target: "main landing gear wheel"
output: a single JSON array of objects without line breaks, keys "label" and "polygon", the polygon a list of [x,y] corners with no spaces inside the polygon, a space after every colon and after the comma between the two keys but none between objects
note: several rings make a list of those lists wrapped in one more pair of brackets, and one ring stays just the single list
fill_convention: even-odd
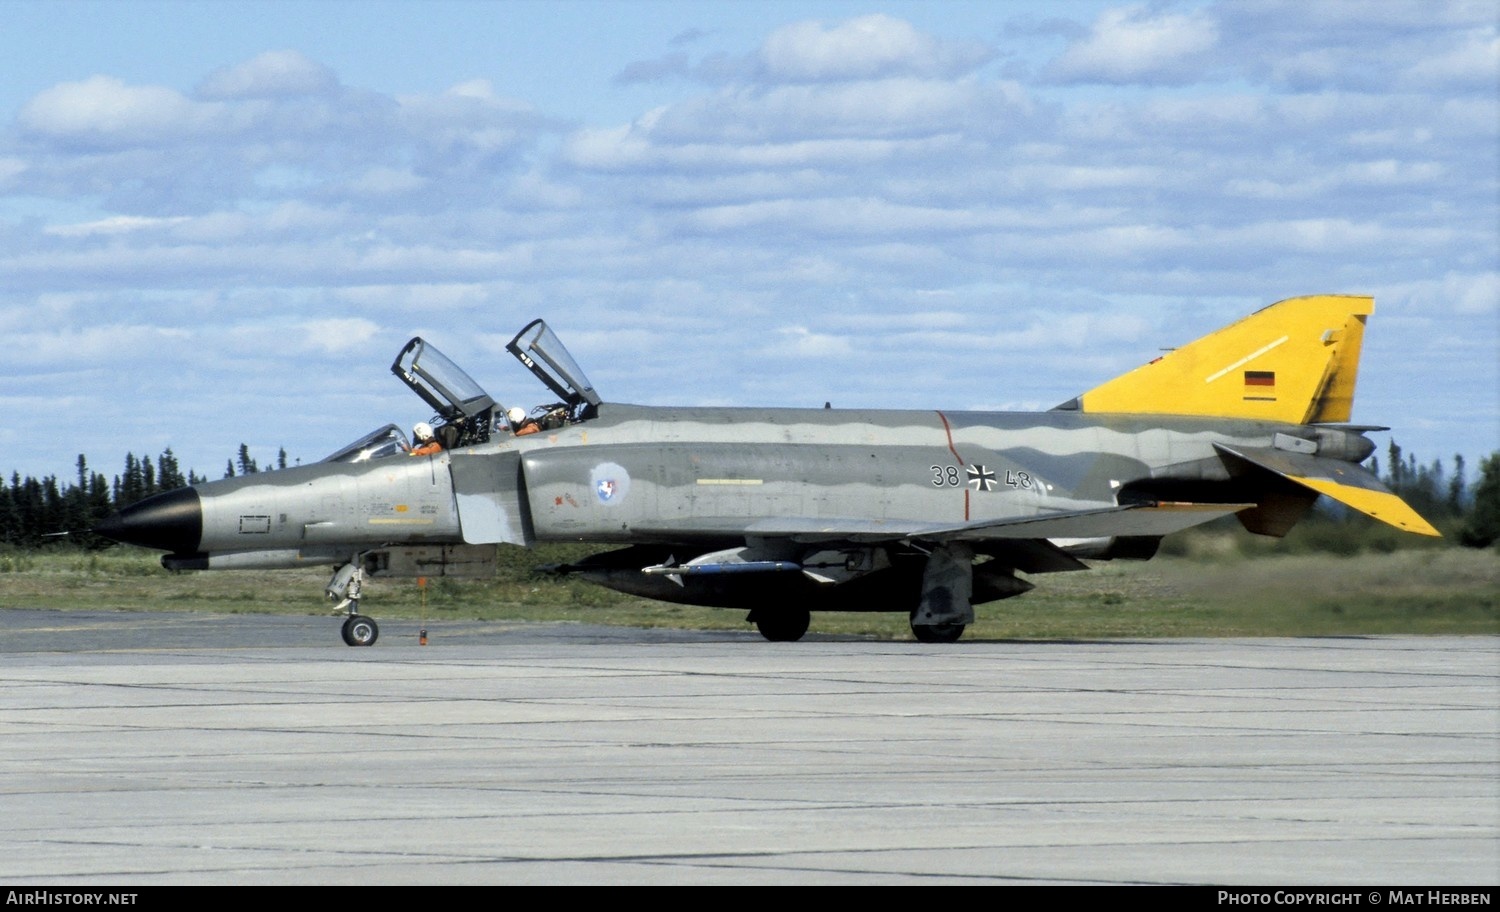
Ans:
[{"label": "main landing gear wheel", "polygon": [[958,641],[966,629],[966,625],[956,623],[930,625],[912,624],[911,629],[917,640],[924,643],[952,643]]},{"label": "main landing gear wheel", "polygon": [[356,614],[348,616],[342,627],[342,636],[345,643],[350,646],[369,646],[375,643],[379,634],[378,626],[374,619]]},{"label": "main landing gear wheel", "polygon": [[793,642],[801,639],[810,626],[810,613],[806,610],[788,609],[788,610],[757,612],[754,621],[760,633],[766,640],[776,642]]}]

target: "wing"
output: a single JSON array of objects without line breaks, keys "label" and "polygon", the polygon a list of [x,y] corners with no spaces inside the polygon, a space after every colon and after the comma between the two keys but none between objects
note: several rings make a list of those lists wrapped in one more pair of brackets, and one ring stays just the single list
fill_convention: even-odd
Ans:
[{"label": "wing", "polygon": [[1254,506],[1246,503],[1212,504],[1152,502],[1082,510],[1064,511],[958,524],[900,520],[721,517],[698,518],[660,527],[635,525],[634,532],[670,539],[675,536],[713,534],[786,539],[801,543],[851,542],[856,543],[969,541],[1140,536],[1164,536]]},{"label": "wing", "polygon": [[909,543],[933,545],[955,541],[991,546],[980,550],[1004,556],[1008,564],[1026,572],[1038,573],[1088,569],[1086,565],[1050,540],[1128,537],[1160,537],[1254,506],[1250,504],[1203,504],[1159,502],[1065,511],[996,520],[956,524],[896,520],[773,518],[702,518],[660,527],[634,526],[633,532],[668,542],[686,537],[731,536],[815,545]]}]

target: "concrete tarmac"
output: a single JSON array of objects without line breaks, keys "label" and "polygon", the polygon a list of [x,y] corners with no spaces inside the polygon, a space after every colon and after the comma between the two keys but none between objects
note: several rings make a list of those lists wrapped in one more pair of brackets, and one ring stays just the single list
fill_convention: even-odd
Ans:
[{"label": "concrete tarmac", "polygon": [[0,610],[0,884],[23,885],[287,884],[1136,884],[1492,886],[1500,882],[1500,637],[913,643],[811,636],[799,643],[767,643],[754,633],[434,622],[422,647],[415,622],[388,621],[373,648],[342,646],[336,618]]}]

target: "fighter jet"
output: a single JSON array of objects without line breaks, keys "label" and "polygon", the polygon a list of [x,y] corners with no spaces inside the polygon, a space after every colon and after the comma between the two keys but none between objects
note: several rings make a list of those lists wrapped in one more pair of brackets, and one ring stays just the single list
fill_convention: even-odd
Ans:
[{"label": "fighter jet", "polygon": [[506,347],[557,400],[531,410],[505,407],[420,336],[404,345],[390,369],[433,409],[434,446],[414,447],[395,423],[371,432],[314,464],[214,481],[159,494],[122,510],[95,530],[108,538],[164,551],[167,569],[330,567],[327,595],[339,601],[346,644],[373,645],[379,626],[359,610],[363,581],[380,576],[482,576],[494,573],[497,546],[587,541],[610,549],[553,570],[646,598],[743,610],[768,641],[800,640],[814,611],[907,611],[913,636],[924,642],[955,642],[975,619],[974,606],[1032,590],[1031,575],[1087,569],[1089,561],[1151,558],[1166,535],[1233,513],[1254,534],[1284,536],[1322,495],[1411,533],[1439,533],[1360,464],[1375,448],[1365,433],[1383,428],[1349,424],[1370,297],[1327,295],[1285,299],[1042,413],[1007,413],[934,410],[654,407],[605,402],[545,321],[530,322]]}]

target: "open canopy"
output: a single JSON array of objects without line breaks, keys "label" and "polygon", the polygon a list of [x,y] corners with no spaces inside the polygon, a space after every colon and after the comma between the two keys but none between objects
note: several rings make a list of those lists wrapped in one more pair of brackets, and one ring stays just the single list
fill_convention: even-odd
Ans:
[{"label": "open canopy", "polygon": [[556,395],[560,397],[574,414],[574,418],[587,417],[583,413],[598,406],[601,400],[574,359],[543,320],[537,319],[528,324],[507,346],[508,350],[529,369]]},{"label": "open canopy", "polygon": [[[390,369],[435,411],[442,424],[436,431],[446,447],[475,445],[487,441],[493,432],[518,432],[505,417],[504,410],[481,386],[438,349],[420,337],[413,338],[402,348]],[[538,406],[534,413],[554,413],[558,424],[576,422],[592,416],[601,400],[574,359],[542,319],[530,322],[506,347],[525,366],[561,401],[553,406]],[[366,447],[352,445],[335,455],[354,455]]]}]

